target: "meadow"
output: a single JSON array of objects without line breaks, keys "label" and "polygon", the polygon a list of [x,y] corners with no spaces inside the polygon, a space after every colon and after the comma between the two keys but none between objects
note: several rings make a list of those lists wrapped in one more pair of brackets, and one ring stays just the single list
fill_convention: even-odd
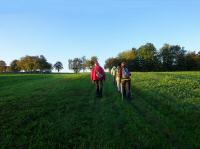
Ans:
[{"label": "meadow", "polygon": [[104,95],[102,99],[96,98],[94,84],[91,83],[89,74],[56,74],[34,75],[16,74],[0,75],[0,148],[4,149],[15,148],[31,148],[35,149],[44,148],[53,149],[58,148],[84,148],[88,149],[113,148],[168,148],[181,149],[200,148],[200,72],[156,72],[142,73],[138,72],[132,74],[132,101],[122,101],[121,97],[114,86],[110,75],[105,83],[103,91]]}]

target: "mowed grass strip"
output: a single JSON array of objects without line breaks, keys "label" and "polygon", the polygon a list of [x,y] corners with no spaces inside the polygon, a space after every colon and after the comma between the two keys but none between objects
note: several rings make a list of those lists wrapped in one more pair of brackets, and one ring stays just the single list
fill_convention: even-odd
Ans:
[{"label": "mowed grass strip", "polygon": [[[200,145],[199,141],[200,137],[199,116],[200,112],[199,105],[200,94],[198,91],[200,88],[198,84],[200,77],[199,72],[177,72],[175,73],[133,73],[132,80],[132,91],[133,97],[132,101],[122,101],[120,94],[116,91],[116,87],[113,84],[109,75],[104,87],[104,97],[101,99],[95,97],[95,86],[91,83],[89,74],[71,74],[29,75],[0,75],[0,147],[3,148],[198,148]],[[189,86],[185,85],[189,82]]]}]

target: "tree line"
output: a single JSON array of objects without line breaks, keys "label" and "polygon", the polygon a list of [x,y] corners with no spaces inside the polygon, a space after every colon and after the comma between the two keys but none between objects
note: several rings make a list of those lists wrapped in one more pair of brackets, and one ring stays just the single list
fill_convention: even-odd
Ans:
[{"label": "tree line", "polygon": [[[125,62],[130,71],[195,71],[200,70],[200,52],[191,52],[187,51],[182,47],[178,45],[173,45],[167,44],[163,45],[163,47],[157,50],[153,43],[147,43],[147,44],[140,46],[138,49],[134,48],[120,53],[115,57],[108,58],[105,62],[104,69],[110,69],[114,66],[117,66],[121,61]],[[12,72],[16,73],[18,72],[37,73],[35,72],[42,73],[50,73],[54,69],[59,72],[63,69],[63,65],[59,60],[53,65],[47,61],[47,59],[42,55],[39,56],[25,56],[17,60],[13,60],[10,64],[10,66],[7,66],[5,61],[0,60],[0,72]],[[81,70],[83,71],[92,69],[95,62],[98,59],[95,55],[88,59],[84,56],[80,58],[68,59],[68,68],[78,74]]]},{"label": "tree line", "polygon": [[63,67],[62,63],[58,61],[53,65],[47,61],[47,59],[42,55],[38,56],[25,56],[21,58],[18,60],[13,60],[10,64],[10,66],[7,66],[6,62],[2,60],[0,60],[0,72],[12,72],[16,73],[20,72],[33,73],[50,73],[54,68],[59,72]]},{"label": "tree line", "polygon": [[[5,72],[10,72],[17,73],[21,72],[30,73],[51,73],[53,69],[57,70],[59,73],[63,68],[63,64],[59,61],[58,61],[53,65],[47,61],[47,59],[42,55],[38,56],[25,56],[16,61],[16,59],[11,62],[9,66],[7,66],[6,62],[2,60],[0,60],[0,73]],[[92,56],[90,59],[86,59],[85,55],[81,58],[79,58],[69,59],[68,62],[69,69],[74,71],[75,73],[79,73],[82,69],[84,73],[85,70],[91,70],[95,62],[98,58],[96,56]]]},{"label": "tree line", "polygon": [[115,57],[108,58],[105,63],[105,68],[111,69],[113,66],[117,66],[122,61],[126,62],[127,66],[128,67],[130,71],[195,71],[200,70],[200,51],[198,52],[194,52],[196,51],[190,52],[185,50],[184,47],[177,45],[164,44],[163,47],[158,50],[156,48],[153,43],[145,43],[147,44],[140,46],[137,50],[136,48],[132,48],[131,50],[124,51],[120,53]]}]

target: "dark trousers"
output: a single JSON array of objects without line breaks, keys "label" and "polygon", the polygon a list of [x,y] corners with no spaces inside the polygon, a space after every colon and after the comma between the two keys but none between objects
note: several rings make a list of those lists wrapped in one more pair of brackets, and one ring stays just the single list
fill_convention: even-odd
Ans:
[{"label": "dark trousers", "polygon": [[131,80],[121,80],[122,87],[122,91],[123,97],[130,98],[131,96]]},{"label": "dark trousers", "polygon": [[98,97],[102,97],[103,85],[103,81],[101,80],[95,80],[96,90],[96,96]]}]

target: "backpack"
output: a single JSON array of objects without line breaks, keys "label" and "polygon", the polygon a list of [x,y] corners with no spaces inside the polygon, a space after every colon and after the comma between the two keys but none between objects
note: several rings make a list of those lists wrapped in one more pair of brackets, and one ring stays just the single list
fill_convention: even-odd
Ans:
[{"label": "backpack", "polygon": [[127,68],[123,68],[125,69],[122,69],[122,78],[127,79],[131,78],[130,77],[130,73]]},{"label": "backpack", "polygon": [[99,79],[103,79],[104,75],[100,73],[100,72],[96,70],[96,75]]},{"label": "backpack", "polygon": [[117,67],[116,72],[116,77],[121,77],[121,68],[119,67]]}]

